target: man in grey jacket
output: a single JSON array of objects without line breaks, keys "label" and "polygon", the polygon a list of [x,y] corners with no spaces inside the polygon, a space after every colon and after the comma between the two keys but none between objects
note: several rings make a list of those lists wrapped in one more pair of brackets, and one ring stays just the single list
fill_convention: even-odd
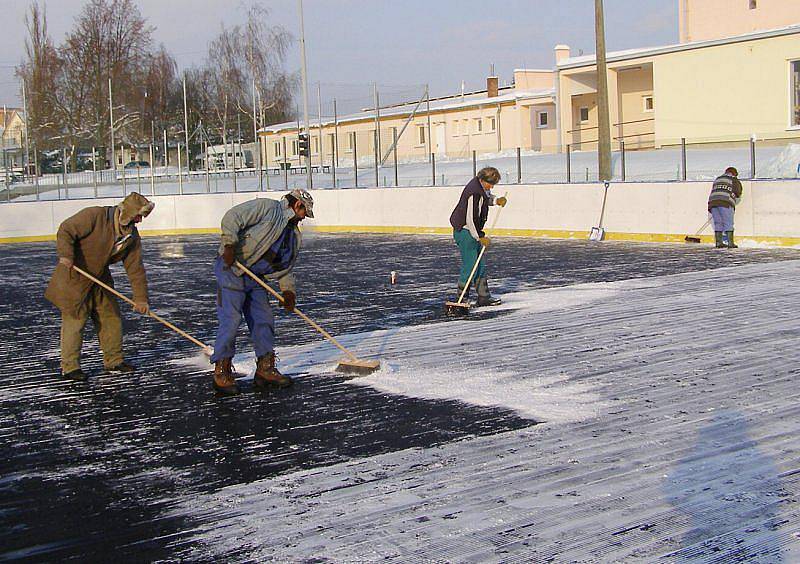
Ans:
[{"label": "man in grey jacket", "polygon": [[217,299],[218,331],[211,360],[214,364],[213,388],[230,396],[239,392],[232,368],[236,335],[243,316],[247,323],[258,360],[254,384],[258,388],[291,386],[292,380],[279,372],[275,365],[274,340],[274,320],[267,293],[258,283],[245,275],[233,264],[238,260],[255,274],[267,280],[278,280],[286,311],[293,312],[296,301],[295,284],[292,272],[301,244],[301,235],[297,225],[306,217],[313,217],[313,199],[306,190],[294,190],[278,201],[267,199],[250,200],[232,208],[223,216],[221,224],[222,238],[218,257],[215,263],[215,274],[218,288]]}]

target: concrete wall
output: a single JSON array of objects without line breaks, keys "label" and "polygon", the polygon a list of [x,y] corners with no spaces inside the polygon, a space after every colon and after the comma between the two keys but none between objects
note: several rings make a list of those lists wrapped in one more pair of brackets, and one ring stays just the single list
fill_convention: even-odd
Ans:
[{"label": "concrete wall", "polygon": [[[304,227],[324,231],[435,233],[450,234],[449,215],[461,191],[459,187],[323,190],[314,192],[316,219],[304,221]],[[685,235],[694,233],[707,219],[706,206],[709,184],[704,182],[612,184],[609,190],[603,223],[609,239],[664,241],[682,241]],[[603,195],[602,185],[595,184],[521,185],[497,186],[496,194],[508,193],[509,204],[503,211],[495,233],[524,236],[585,238],[592,226],[598,225]],[[744,181],[744,200],[735,213],[738,238],[778,244],[800,244],[800,181]],[[222,216],[230,207],[251,198],[254,194],[204,194],[154,197],[156,208],[140,227],[144,234],[216,232]],[[0,242],[52,239],[61,221],[88,205],[112,205],[118,201],[109,199],[0,204]],[[269,192],[257,196],[279,199],[283,192]]]}]

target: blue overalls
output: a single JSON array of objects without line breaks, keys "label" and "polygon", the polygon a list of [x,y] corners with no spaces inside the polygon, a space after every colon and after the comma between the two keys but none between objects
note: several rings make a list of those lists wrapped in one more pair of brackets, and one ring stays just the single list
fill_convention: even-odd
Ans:
[{"label": "blue overalls", "polygon": [[[237,332],[243,315],[248,326],[256,355],[259,358],[274,351],[274,319],[267,291],[248,275],[237,276],[230,268],[226,267],[221,256],[216,259],[214,269],[218,287],[217,298],[217,313],[219,324],[211,361],[215,363],[223,359],[232,358],[235,354],[235,341]],[[255,274],[261,276],[282,270],[290,265],[295,246],[295,233],[294,226],[289,224],[264,256],[248,268]]]}]

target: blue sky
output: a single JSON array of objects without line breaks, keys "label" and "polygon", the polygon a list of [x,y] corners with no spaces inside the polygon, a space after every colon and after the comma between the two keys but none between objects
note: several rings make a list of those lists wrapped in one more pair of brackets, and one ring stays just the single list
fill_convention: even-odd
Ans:
[{"label": "blue sky", "polygon": [[[310,82],[320,81],[327,92],[341,91],[368,102],[371,82],[378,82],[388,98],[392,92],[400,96],[427,82],[434,96],[459,91],[462,79],[468,90],[482,88],[492,62],[502,82],[510,79],[514,68],[552,68],[554,59],[553,47],[560,42],[570,45],[574,54],[594,52],[594,0],[304,0],[305,23]],[[137,0],[142,13],[156,29],[153,37],[171,51],[182,68],[202,62],[210,40],[219,32],[221,25],[231,26],[241,22],[245,11],[240,0]],[[612,50],[677,43],[677,0],[605,0],[607,47]],[[4,33],[0,35],[0,103],[17,104],[19,88],[12,69],[23,57],[25,32],[23,19],[29,2],[25,0],[0,0],[0,11],[5,17]],[[83,0],[45,0],[51,35],[58,44],[84,3]],[[271,9],[273,21],[299,35],[297,0],[261,0],[261,4]],[[287,65],[293,69],[300,68],[296,44]]]}]

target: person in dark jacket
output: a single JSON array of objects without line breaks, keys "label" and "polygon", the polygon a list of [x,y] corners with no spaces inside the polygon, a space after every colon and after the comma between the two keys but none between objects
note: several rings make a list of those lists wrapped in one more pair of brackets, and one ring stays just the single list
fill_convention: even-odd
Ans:
[{"label": "person in dark jacket", "polygon": [[123,359],[122,322],[116,298],[108,292],[74,270],[74,265],[113,287],[113,280],[108,265],[122,261],[131,284],[136,312],[143,314],[149,313],[147,280],[142,260],[141,240],[136,225],[153,210],[154,204],[136,192],[129,194],[118,206],[96,206],[85,208],[62,222],[56,236],[58,263],[45,293],[45,298],[61,310],[62,321],[60,334],[61,352],[61,369],[64,377],[77,381],[85,381],[87,377],[80,365],[83,329],[90,316],[99,338],[105,370],[112,373],[130,373],[135,369]]},{"label": "person in dark jacket", "polygon": [[282,292],[284,308],[290,313],[296,306],[295,280],[292,272],[301,244],[301,234],[297,224],[307,217],[314,218],[312,197],[306,190],[293,190],[278,201],[264,198],[254,199],[235,206],[226,212],[221,221],[221,243],[214,269],[218,287],[217,302],[218,329],[211,361],[215,364],[212,387],[223,394],[232,395],[239,392],[232,366],[237,331],[243,316],[249,328],[257,358],[254,385],[258,388],[291,386],[292,380],[277,369],[274,348],[274,320],[267,291],[234,264],[237,260],[258,276],[268,280],[276,280]]},{"label": "person in dark jacket", "polygon": [[734,217],[735,207],[741,199],[743,190],[742,185],[738,178],[738,170],[734,167],[728,167],[723,174],[714,180],[708,202],[708,211],[711,213],[714,227],[716,248],[737,248],[734,239]]},{"label": "person in dark jacket", "polygon": [[[482,246],[489,248],[490,241],[483,229],[487,221],[489,205],[506,206],[506,197],[496,197],[491,193],[492,187],[500,181],[500,172],[495,167],[487,167],[480,170],[477,175],[464,188],[457,204],[450,217],[450,223],[453,228],[454,238],[461,255],[461,267],[458,285],[459,295],[465,288]],[[491,296],[486,275],[485,260],[482,258],[475,273],[474,282],[478,297],[477,306],[499,305],[500,300]]]}]

